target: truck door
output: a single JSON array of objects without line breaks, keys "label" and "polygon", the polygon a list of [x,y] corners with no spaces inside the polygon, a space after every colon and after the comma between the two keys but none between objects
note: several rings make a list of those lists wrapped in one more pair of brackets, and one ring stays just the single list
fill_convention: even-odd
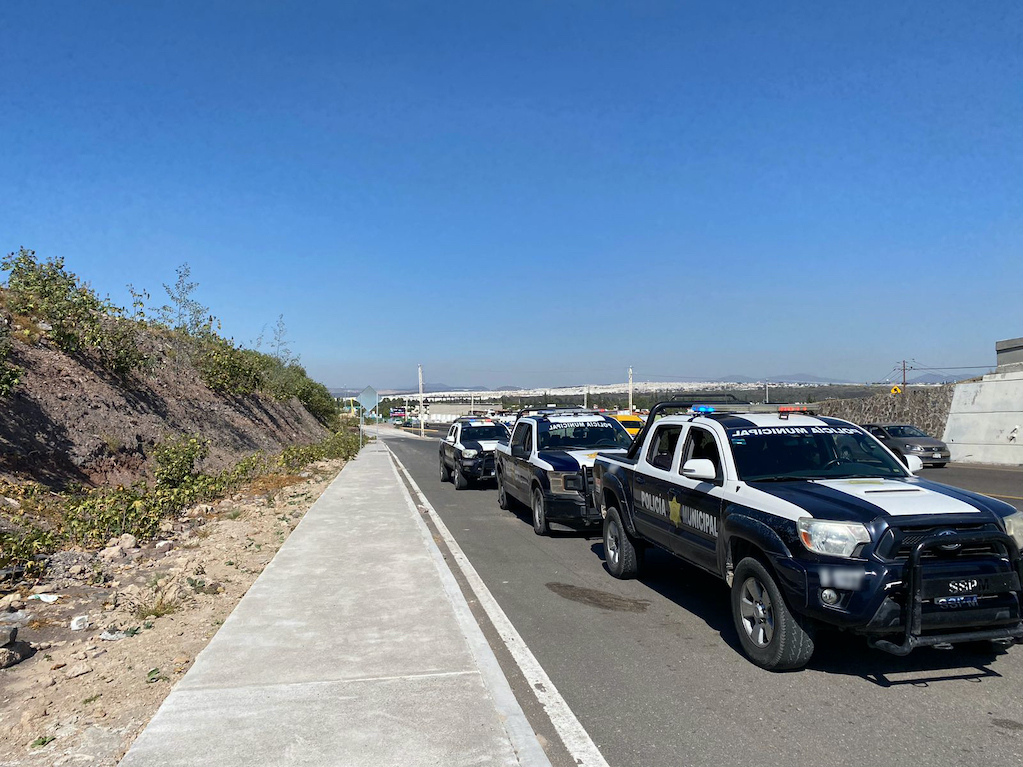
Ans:
[{"label": "truck door", "polygon": [[533,447],[532,424],[527,421],[516,424],[510,443],[510,455],[505,465],[505,475],[504,480],[510,493],[516,498],[524,502],[528,502],[530,469],[529,460]]},{"label": "truck door", "polygon": [[677,447],[683,428],[679,423],[659,426],[652,432],[633,474],[633,511],[637,531],[646,537],[667,547],[672,547],[670,517],[672,498],[672,484],[675,477],[672,470],[676,460]]},{"label": "truck door", "polygon": [[455,463],[454,446],[458,440],[458,432],[459,426],[454,423],[450,428],[448,434],[442,443],[442,449],[445,463],[449,466],[453,468]]},{"label": "truck door", "polygon": [[[714,433],[704,427],[693,425],[689,430],[682,450],[675,480],[679,498],[669,511],[672,525],[672,548],[678,555],[716,572],[718,568],[716,548],[718,540],[722,502],[722,486],[724,482],[723,465],[721,458],[721,447]],[[717,469],[714,481],[694,480],[681,475],[681,470],[687,461],[696,458],[709,459]]]}]

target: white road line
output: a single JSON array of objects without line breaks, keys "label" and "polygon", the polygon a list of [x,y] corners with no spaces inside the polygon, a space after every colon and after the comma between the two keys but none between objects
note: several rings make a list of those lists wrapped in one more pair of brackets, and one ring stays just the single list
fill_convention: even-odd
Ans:
[{"label": "white road line", "polygon": [[470,587],[503,641],[571,756],[580,767],[609,767],[599,750],[515,628],[460,548],[440,517],[396,454],[391,450],[391,455],[418,496],[420,503],[430,512],[433,521]]}]

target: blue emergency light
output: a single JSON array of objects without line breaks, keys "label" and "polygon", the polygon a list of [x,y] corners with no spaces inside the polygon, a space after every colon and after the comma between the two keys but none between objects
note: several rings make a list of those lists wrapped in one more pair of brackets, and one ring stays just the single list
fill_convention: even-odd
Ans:
[{"label": "blue emergency light", "polygon": [[694,412],[701,413],[713,413],[715,409],[714,410],[714,406],[703,405],[699,406],[696,406],[693,408]]}]

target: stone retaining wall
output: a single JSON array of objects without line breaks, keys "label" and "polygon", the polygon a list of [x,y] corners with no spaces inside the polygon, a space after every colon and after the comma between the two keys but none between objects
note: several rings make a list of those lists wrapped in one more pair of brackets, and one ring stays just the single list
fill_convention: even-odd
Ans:
[{"label": "stone retaining wall", "polygon": [[903,395],[880,394],[858,399],[827,400],[814,404],[817,414],[845,419],[857,424],[895,422],[913,424],[931,436],[941,439],[944,433],[955,389],[954,385],[911,389]]}]

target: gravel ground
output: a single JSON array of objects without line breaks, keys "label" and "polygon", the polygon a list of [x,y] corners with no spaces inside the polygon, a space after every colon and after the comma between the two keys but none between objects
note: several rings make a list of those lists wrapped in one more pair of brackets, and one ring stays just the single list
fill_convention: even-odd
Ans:
[{"label": "gravel ground", "polygon": [[[67,552],[56,556],[43,581],[0,596],[0,621],[19,623],[18,646],[31,657],[0,671],[0,765],[116,765],[176,682],[190,666],[293,529],[344,464],[340,460],[316,463],[309,470],[275,485],[262,479],[246,492],[212,505],[200,505],[165,523],[161,541],[138,547],[133,540],[111,541],[105,559],[87,552]],[[71,621],[86,615],[87,629],[71,630]],[[30,598],[34,595],[57,595],[56,602]]]}]

